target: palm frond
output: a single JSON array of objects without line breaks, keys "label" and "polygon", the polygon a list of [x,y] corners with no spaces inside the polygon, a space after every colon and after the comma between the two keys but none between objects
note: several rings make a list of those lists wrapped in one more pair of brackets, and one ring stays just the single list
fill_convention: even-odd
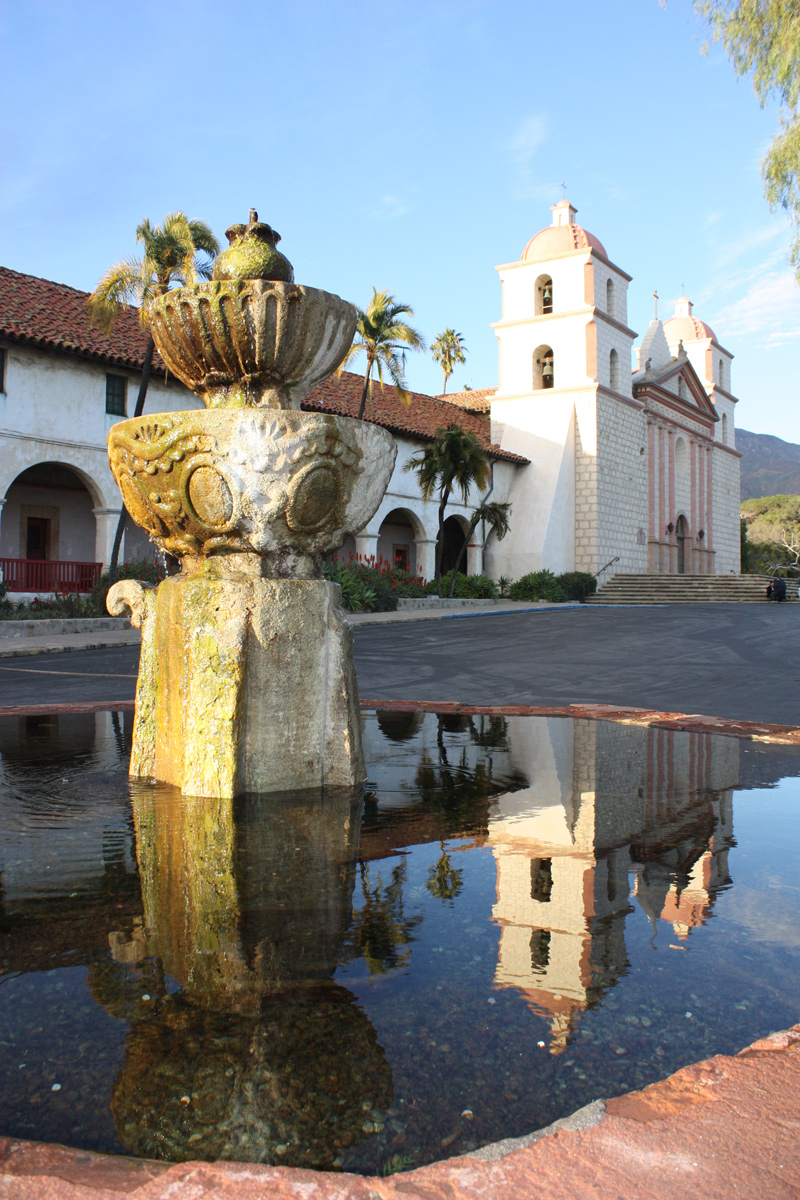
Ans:
[{"label": "palm frond", "polygon": [[111,266],[104,274],[89,297],[87,303],[91,325],[98,325],[107,335],[113,329],[123,304],[140,303],[144,289],[142,260],[129,257],[121,260]]}]

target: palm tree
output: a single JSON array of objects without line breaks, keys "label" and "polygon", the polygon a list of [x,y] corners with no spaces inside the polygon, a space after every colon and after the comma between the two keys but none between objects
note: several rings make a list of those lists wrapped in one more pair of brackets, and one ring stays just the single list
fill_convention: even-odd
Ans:
[{"label": "palm tree", "polygon": [[445,394],[448,380],[454,369],[456,363],[461,364],[465,363],[465,345],[462,335],[451,328],[446,328],[443,333],[439,334],[431,345],[431,350],[434,360],[442,367],[444,378],[443,394]]},{"label": "palm tree", "polygon": [[421,452],[410,459],[404,469],[416,472],[423,499],[428,500],[437,492],[439,501],[438,512],[439,528],[436,548],[435,571],[437,594],[441,597],[441,568],[444,534],[445,510],[453,490],[460,490],[464,503],[473,484],[483,491],[490,478],[489,462],[476,434],[464,430],[455,422],[446,427],[438,430],[433,441]]},{"label": "palm tree", "polygon": [[[88,299],[90,321],[110,334],[124,305],[138,302],[140,322],[143,328],[149,330],[149,311],[152,301],[174,286],[194,283],[199,278],[210,278],[213,258],[219,251],[219,244],[207,224],[199,220],[189,220],[182,211],[167,214],[162,225],[152,225],[148,217],[137,227],[136,240],[145,246],[142,258],[123,258],[107,270]],[[148,333],[141,378],[133,418],[139,417],[143,410],[148,387],[154,349],[152,334]],[[115,579],[120,548],[127,514],[123,506],[115,536],[109,571],[111,582]],[[199,259],[198,252],[206,256]]]},{"label": "palm tree", "polygon": [[489,527],[489,533],[494,533],[499,540],[503,539],[509,530],[509,520],[511,505],[507,502],[488,502],[483,500],[471,514],[469,527],[455,563],[450,584],[449,595],[453,596],[458,573],[468,544],[480,522],[485,522]]},{"label": "palm tree", "polygon": [[451,901],[460,893],[462,886],[463,869],[454,867],[450,858],[445,849],[444,841],[440,841],[440,848],[441,854],[435,865],[429,869],[426,887],[430,894],[444,903]]},{"label": "palm tree", "polygon": [[368,358],[358,416],[362,420],[371,388],[372,375],[375,370],[382,388],[385,369],[405,406],[410,405],[410,397],[405,387],[405,347],[421,350],[425,350],[425,342],[421,334],[400,319],[403,315],[414,316],[411,306],[399,304],[391,293],[373,288],[373,296],[366,310],[359,309],[355,338],[337,372],[341,373],[356,355],[363,350]]}]

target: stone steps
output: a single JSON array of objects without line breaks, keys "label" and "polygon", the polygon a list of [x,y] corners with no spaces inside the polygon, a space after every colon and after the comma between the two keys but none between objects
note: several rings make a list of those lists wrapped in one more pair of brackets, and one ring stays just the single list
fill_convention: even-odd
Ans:
[{"label": "stone steps", "polygon": [[[748,603],[765,603],[769,577],[757,575],[650,575],[617,574],[588,599],[588,603],[607,604]],[[787,580],[787,601],[798,603],[797,580]]]}]

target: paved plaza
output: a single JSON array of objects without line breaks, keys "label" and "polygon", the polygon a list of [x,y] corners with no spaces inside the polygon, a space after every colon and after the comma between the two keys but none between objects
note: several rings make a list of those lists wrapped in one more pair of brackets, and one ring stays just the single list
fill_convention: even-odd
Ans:
[{"label": "paved plaza", "polygon": [[[478,615],[440,617],[396,623],[390,620],[355,624],[355,640],[360,694],[364,699],[448,701],[477,704],[525,703],[530,704],[610,703],[752,721],[800,725],[800,606],[762,604],[643,607],[582,606],[505,614],[485,610]],[[138,646],[116,646],[105,649],[0,658],[0,706],[92,701],[129,701],[134,699]]]}]

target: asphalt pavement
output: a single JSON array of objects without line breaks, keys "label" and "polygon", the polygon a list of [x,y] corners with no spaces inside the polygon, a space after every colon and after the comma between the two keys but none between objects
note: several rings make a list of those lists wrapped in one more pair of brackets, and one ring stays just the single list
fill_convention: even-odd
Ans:
[{"label": "asphalt pavement", "polygon": [[[360,695],[373,701],[389,699],[529,704],[610,703],[744,720],[800,725],[800,605],[706,604],[649,607],[585,606],[506,614],[491,612],[432,620],[357,625],[354,631]],[[0,706],[90,701],[121,701],[134,699],[138,646],[121,646],[100,650],[74,651],[0,660]]]}]

